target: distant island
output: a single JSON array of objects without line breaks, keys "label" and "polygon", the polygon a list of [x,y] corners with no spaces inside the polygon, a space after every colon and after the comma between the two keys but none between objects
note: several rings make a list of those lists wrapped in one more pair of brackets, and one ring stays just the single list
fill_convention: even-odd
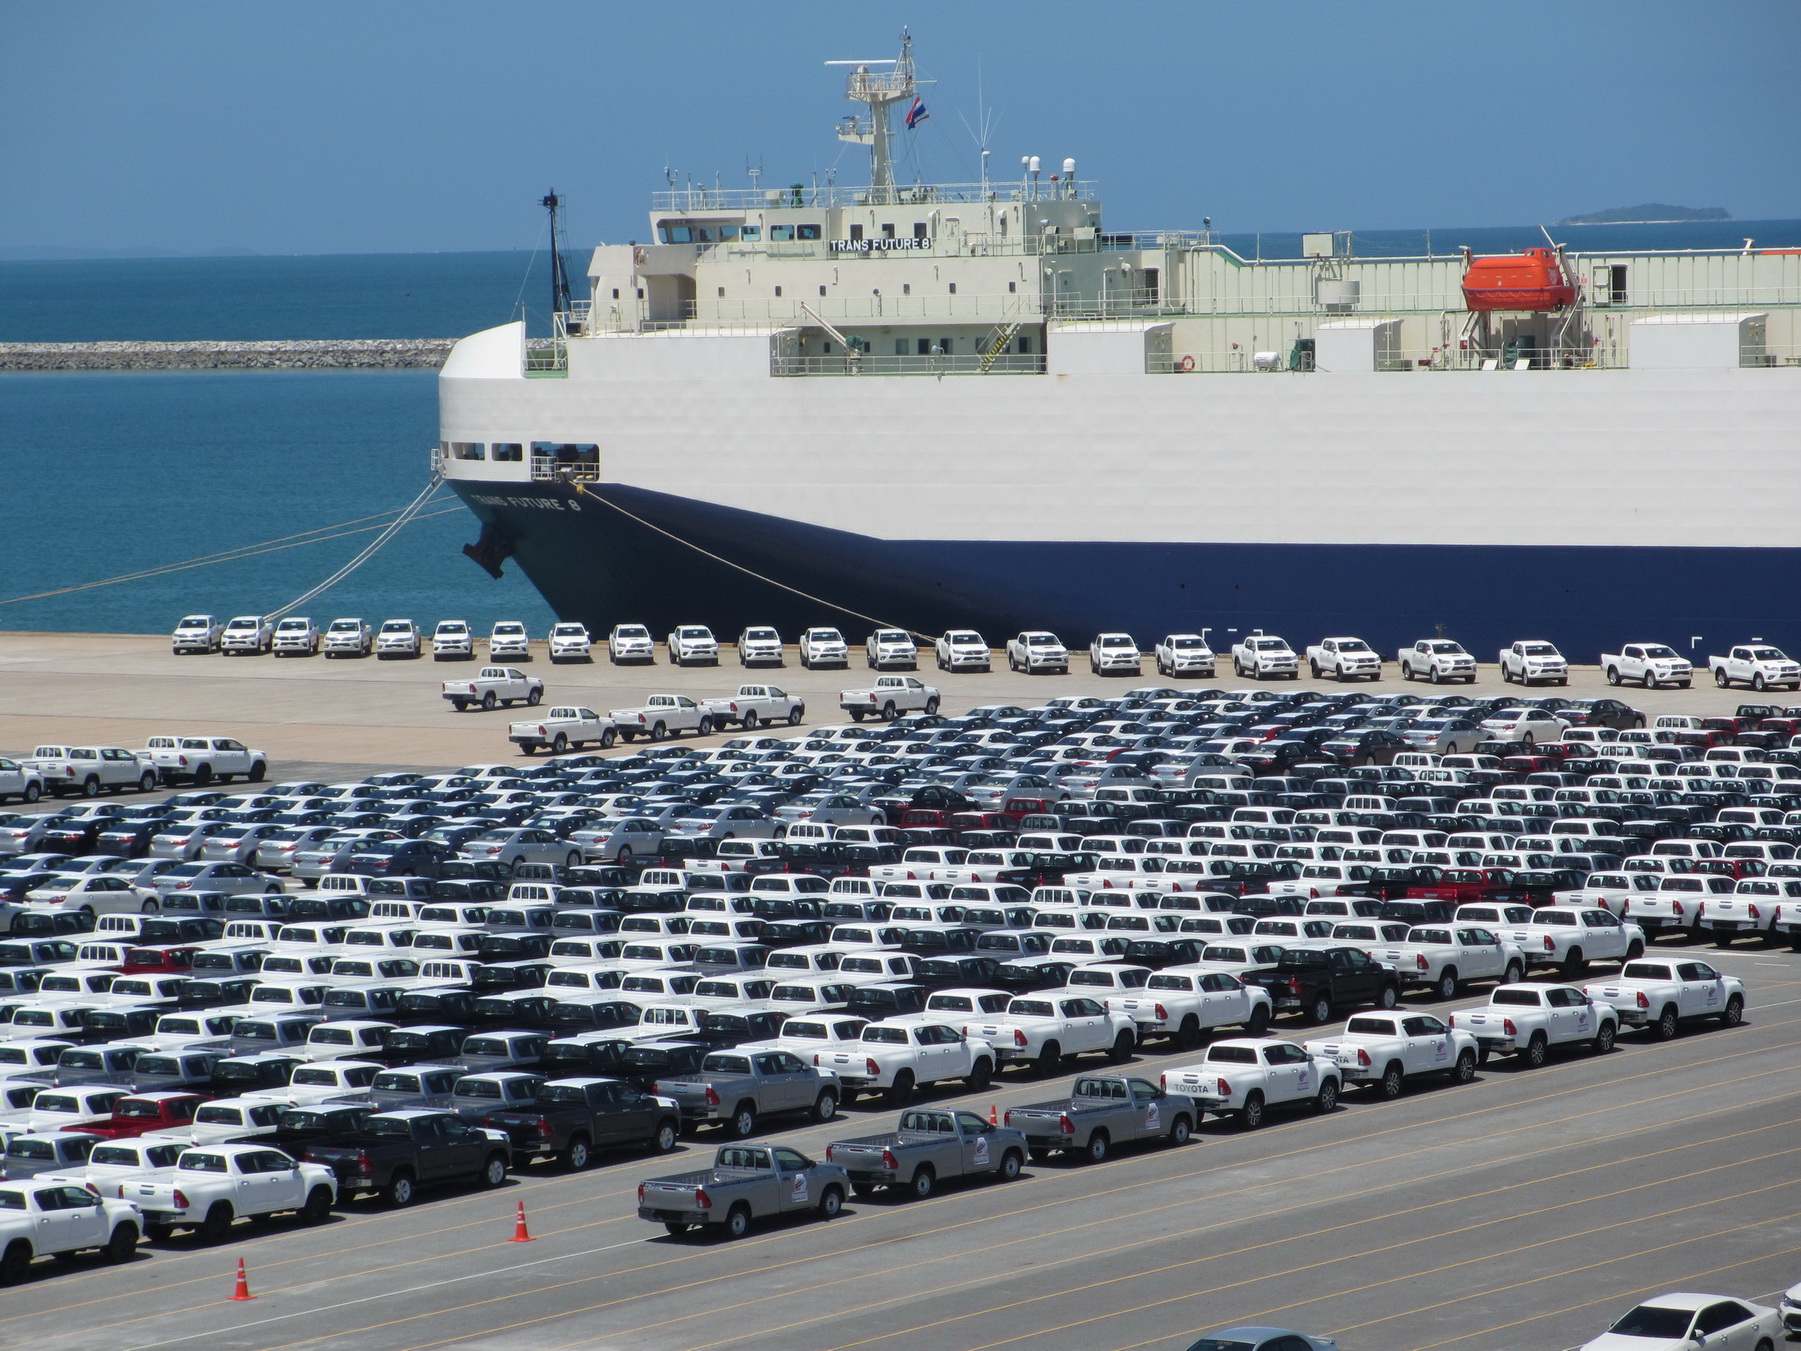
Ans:
[{"label": "distant island", "polygon": [[1729,221],[1733,217],[1724,208],[1716,207],[1693,208],[1660,203],[1648,203],[1635,206],[1611,209],[1568,217],[1556,223],[1560,225],[1718,221]]}]

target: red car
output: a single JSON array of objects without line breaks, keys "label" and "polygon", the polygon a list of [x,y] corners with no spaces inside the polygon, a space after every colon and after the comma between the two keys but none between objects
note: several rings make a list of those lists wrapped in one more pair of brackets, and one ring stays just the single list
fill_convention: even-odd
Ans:
[{"label": "red car", "polygon": [[1514,875],[1506,869],[1474,869],[1454,868],[1446,870],[1436,882],[1409,887],[1405,893],[1405,899],[1428,899],[1447,900],[1457,904],[1489,902],[1510,891]]},{"label": "red car", "polygon": [[201,949],[194,945],[165,945],[128,948],[121,972],[131,975],[186,974],[190,972],[194,957]]},{"label": "red car", "polygon": [[113,1115],[109,1121],[79,1127],[83,1132],[109,1139],[135,1138],[151,1131],[192,1126],[198,1107],[210,1100],[209,1095],[180,1091],[158,1091],[124,1097],[115,1102]]}]

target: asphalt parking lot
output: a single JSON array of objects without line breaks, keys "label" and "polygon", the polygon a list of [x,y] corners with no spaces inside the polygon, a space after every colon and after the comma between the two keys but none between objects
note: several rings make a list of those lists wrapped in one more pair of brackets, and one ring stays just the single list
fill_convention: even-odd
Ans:
[{"label": "asphalt parking lot", "polygon": [[[0,1345],[39,1348],[257,1348],[261,1351],[420,1351],[437,1347],[684,1351],[721,1348],[976,1350],[1028,1344],[1046,1351],[1182,1347],[1203,1329],[1257,1321],[1335,1335],[1344,1351],[1507,1351],[1575,1346],[1644,1294],[1691,1288],[1768,1299],[1801,1272],[1796,1063],[1801,1040],[1801,956],[1746,946],[1716,959],[1750,986],[1750,1017],[1735,1031],[1698,1025],[1670,1044],[1629,1034],[1608,1057],[1570,1051],[1537,1072],[1492,1060],[1469,1086],[1422,1084],[1392,1103],[1353,1092],[1332,1116],[1280,1115],[1254,1134],[1210,1119],[1187,1148],[1124,1153],[1103,1165],[1037,1164],[1017,1183],[948,1190],[927,1202],[859,1201],[831,1224],[807,1220],[758,1229],[740,1243],[673,1238],[634,1217],[634,1186],[645,1176],[697,1166],[712,1144],[698,1137],[667,1160],[630,1155],[578,1175],[531,1168],[499,1192],[439,1194],[404,1212],[359,1202],[322,1229],[243,1225],[218,1249],[179,1238],[118,1269],[86,1264],[41,1275],[0,1302]],[[893,1113],[875,1104],[778,1136],[804,1150],[886,1126]],[[1069,1080],[1034,1082],[1007,1075],[987,1095],[938,1097],[982,1110],[1051,1097]],[[256,1303],[227,1303],[238,1257],[246,1259]],[[534,1243],[510,1244],[516,1203],[525,1203]],[[1143,1055],[1137,1074],[1195,1057]]]}]

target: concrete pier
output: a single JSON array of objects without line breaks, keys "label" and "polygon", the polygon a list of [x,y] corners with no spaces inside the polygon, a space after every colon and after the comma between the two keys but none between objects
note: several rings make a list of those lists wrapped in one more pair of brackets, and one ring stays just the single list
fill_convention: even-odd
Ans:
[{"label": "concrete pier", "polygon": [[71,371],[217,369],[293,370],[305,369],[437,369],[456,339],[425,338],[421,339],[348,339],[237,341],[200,340],[173,342],[129,341],[52,343],[18,342],[0,344],[0,371]]}]

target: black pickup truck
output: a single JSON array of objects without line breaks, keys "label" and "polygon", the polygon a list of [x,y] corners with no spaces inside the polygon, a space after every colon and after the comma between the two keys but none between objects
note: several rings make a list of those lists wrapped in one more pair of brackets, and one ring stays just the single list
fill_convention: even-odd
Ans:
[{"label": "black pickup truck", "polygon": [[287,1108],[279,1115],[276,1131],[256,1137],[256,1143],[269,1145],[295,1157],[302,1157],[307,1149],[341,1143],[360,1136],[364,1132],[368,1118],[375,1109],[370,1104],[325,1103]]},{"label": "black pickup truck", "polygon": [[420,1186],[472,1180],[489,1189],[504,1185],[512,1164],[512,1147],[505,1131],[468,1125],[452,1112],[429,1110],[403,1110],[369,1115],[362,1131],[331,1144],[308,1146],[305,1159],[331,1168],[338,1178],[341,1196],[378,1191],[391,1206],[411,1205]]},{"label": "black pickup truck", "polygon": [[555,1157],[571,1170],[588,1168],[594,1147],[648,1147],[658,1153],[667,1153],[676,1146],[680,1123],[679,1110],[673,1101],[643,1092],[631,1084],[607,1078],[573,1078],[546,1083],[539,1088],[535,1107],[489,1114],[483,1121],[488,1128],[506,1132],[517,1156],[531,1161]]},{"label": "black pickup truck", "polygon": [[1289,949],[1282,951],[1274,966],[1244,973],[1243,983],[1259,985],[1269,991],[1276,1013],[1297,1013],[1319,1024],[1330,1020],[1335,1011],[1371,1004],[1384,1008],[1396,1008],[1400,995],[1399,979],[1393,969],[1376,962],[1360,949],[1347,947],[1315,949]]}]

